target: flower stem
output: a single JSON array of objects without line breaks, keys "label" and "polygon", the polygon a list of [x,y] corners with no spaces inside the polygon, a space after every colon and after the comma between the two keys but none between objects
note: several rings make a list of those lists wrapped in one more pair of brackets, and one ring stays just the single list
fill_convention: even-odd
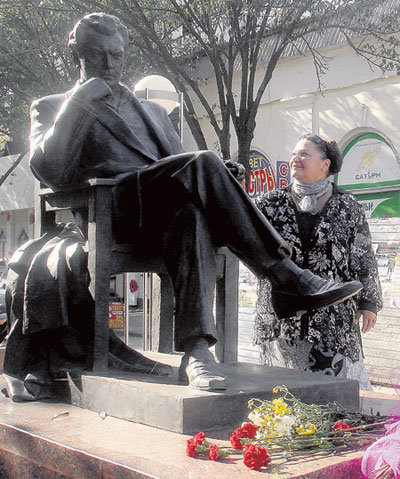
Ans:
[{"label": "flower stem", "polygon": [[376,476],[372,479],[388,479],[392,474],[392,468],[388,465],[385,466],[387,467],[383,470]]},{"label": "flower stem", "polygon": [[383,469],[387,469],[388,467],[387,463],[386,465],[385,463],[384,465],[376,469],[371,471],[371,474],[374,474],[379,472],[383,470]]},{"label": "flower stem", "polygon": [[390,423],[394,421],[390,420],[386,420],[384,421],[375,423],[367,424],[359,426],[348,428],[347,427],[346,431],[350,432],[363,429],[367,429],[372,427],[384,425]]}]

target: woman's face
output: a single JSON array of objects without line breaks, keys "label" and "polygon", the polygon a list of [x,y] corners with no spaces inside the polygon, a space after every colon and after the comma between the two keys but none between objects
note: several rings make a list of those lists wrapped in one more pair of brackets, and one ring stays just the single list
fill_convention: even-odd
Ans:
[{"label": "woman's face", "polygon": [[306,139],[301,139],[296,145],[292,153],[291,158],[289,163],[291,172],[291,176],[300,182],[310,184],[327,177],[329,173],[330,160],[325,158],[325,156],[314,142]]}]

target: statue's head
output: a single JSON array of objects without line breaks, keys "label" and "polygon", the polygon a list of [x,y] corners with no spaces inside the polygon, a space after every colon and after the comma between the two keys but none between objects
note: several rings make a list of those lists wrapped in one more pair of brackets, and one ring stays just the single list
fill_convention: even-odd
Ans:
[{"label": "statue's head", "polygon": [[111,87],[115,86],[120,80],[124,63],[125,49],[128,42],[128,34],[127,29],[116,16],[103,13],[92,13],[87,15],[78,21],[69,35],[68,45],[71,49],[75,63],[79,67],[82,80],[86,80],[92,77],[100,77]]}]

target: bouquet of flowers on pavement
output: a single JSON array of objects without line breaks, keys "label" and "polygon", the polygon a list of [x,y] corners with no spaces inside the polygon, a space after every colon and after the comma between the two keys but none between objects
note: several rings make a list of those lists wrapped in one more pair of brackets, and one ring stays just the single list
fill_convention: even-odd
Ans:
[{"label": "bouquet of flowers on pavement", "polygon": [[350,412],[337,403],[331,403],[326,405],[306,404],[299,400],[284,386],[276,386],[272,392],[281,396],[271,400],[252,399],[248,402],[249,414],[246,422],[232,432],[230,436],[231,447],[222,447],[209,441],[203,432],[198,433],[187,441],[186,454],[191,457],[207,456],[212,460],[220,460],[228,456],[241,454],[245,465],[251,469],[258,470],[275,462],[283,462],[296,461],[311,454],[327,455],[354,448],[367,446],[384,433],[384,426],[390,423],[392,419],[366,415],[359,412]]}]

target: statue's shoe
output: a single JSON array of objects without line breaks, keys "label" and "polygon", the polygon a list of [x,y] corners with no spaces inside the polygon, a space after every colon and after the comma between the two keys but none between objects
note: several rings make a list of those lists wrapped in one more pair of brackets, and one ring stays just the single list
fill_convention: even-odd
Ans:
[{"label": "statue's shoe", "polygon": [[[171,376],[173,372],[173,368],[170,366],[150,359],[142,355],[133,349],[129,359],[131,361],[127,362],[111,353],[110,352],[108,362],[109,367],[121,371],[150,376]],[[136,359],[132,361],[134,355]]]},{"label": "statue's shoe", "polygon": [[277,315],[281,319],[293,316],[300,316],[306,312],[337,304],[351,297],[359,292],[363,287],[359,281],[352,281],[344,283],[338,283],[325,280],[314,274],[308,270],[304,270],[298,281],[295,293],[291,292],[279,290],[272,288],[271,294],[272,296],[272,304]]},{"label": "statue's shoe", "polygon": [[197,349],[195,348],[189,352],[185,353],[182,359],[179,371],[179,378],[181,383],[188,385],[192,388],[205,391],[219,391],[227,389],[226,378],[218,371],[218,367],[211,352],[209,350]]}]

